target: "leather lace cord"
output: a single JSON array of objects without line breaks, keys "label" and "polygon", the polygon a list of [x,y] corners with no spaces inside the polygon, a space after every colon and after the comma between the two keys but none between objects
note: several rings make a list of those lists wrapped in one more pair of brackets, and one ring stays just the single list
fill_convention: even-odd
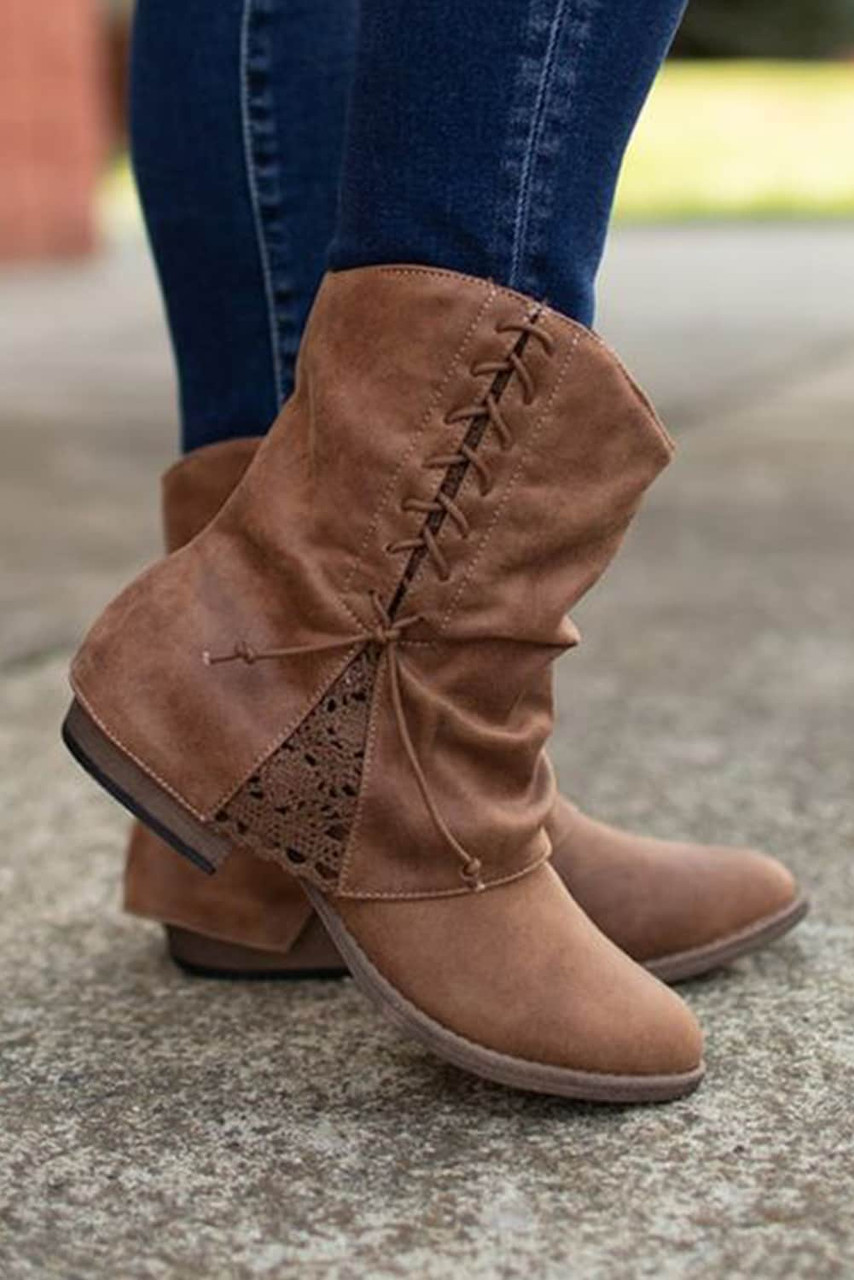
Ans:
[{"label": "leather lace cord", "polygon": [[[466,539],[470,532],[469,521],[453,496],[440,489],[432,500],[410,497],[403,500],[401,506],[404,513],[418,512],[427,517],[420,532],[413,537],[388,543],[385,548],[388,553],[423,551],[429,556],[441,581],[448,581],[450,566],[428,521],[431,516],[446,516],[452,520],[461,536]],[[513,447],[514,436],[501,411],[498,396],[492,386],[480,400],[461,406],[447,413],[444,420],[446,425],[486,418],[504,453]],[[536,395],[533,378],[518,350],[512,349],[499,359],[479,361],[469,367],[473,377],[517,376],[521,384],[523,404],[530,405]],[[481,496],[486,497],[493,487],[488,462],[465,440],[455,451],[425,459],[422,464],[423,469],[448,471],[457,466],[470,466],[477,476]],[[550,356],[554,349],[554,342],[550,335],[538,326],[536,316],[521,322],[507,322],[496,326],[496,333],[514,333],[537,339]]]},{"label": "leather lace cord", "polygon": [[377,592],[371,592],[370,597],[377,619],[376,625],[362,632],[301,646],[256,650],[243,641],[239,642],[231,653],[218,655],[204,651],[202,657],[206,665],[211,666],[239,660],[249,665],[259,661],[272,660],[350,647],[356,644],[375,644],[387,653],[392,708],[397,729],[409,763],[428,811],[439,833],[461,861],[461,877],[471,890],[480,891],[484,889],[481,861],[467,851],[452,833],[441,813],[418,755],[409,727],[403,695],[405,669],[400,656],[400,641],[411,626],[423,620],[422,616],[417,614],[392,622]]}]

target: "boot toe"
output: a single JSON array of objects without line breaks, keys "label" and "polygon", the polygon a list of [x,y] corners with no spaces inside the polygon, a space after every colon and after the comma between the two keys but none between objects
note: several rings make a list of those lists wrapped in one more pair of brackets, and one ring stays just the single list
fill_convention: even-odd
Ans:
[{"label": "boot toe", "polygon": [[665,980],[674,981],[696,976],[731,962],[779,938],[795,926],[807,911],[807,902],[792,874],[776,859],[749,849],[696,849],[696,871],[692,871],[689,855],[682,876],[682,910],[678,891],[671,896],[671,915],[646,935],[646,941],[656,937],[656,945],[648,946],[643,958],[651,970]]},{"label": "boot toe", "polygon": [[748,925],[759,919],[777,914],[793,904],[799,896],[799,887],[792,873],[775,858],[751,849],[721,849],[716,850],[721,867],[728,863],[727,889],[732,912],[731,921],[736,927]]},{"label": "boot toe", "polygon": [[631,1023],[625,1023],[627,1034],[622,1033],[612,1025],[605,1060],[611,1059],[608,1069],[615,1073],[625,1070],[625,1064],[631,1061],[633,1073],[638,1075],[679,1076],[695,1072],[702,1067],[704,1044],[703,1033],[697,1019],[683,1000],[672,990],[650,975],[643,973],[656,984],[656,989],[637,983],[637,990],[627,985],[627,994],[631,991],[636,1001],[642,1001],[644,1016],[642,1029],[631,1031]]},{"label": "boot toe", "polygon": [[595,923],[622,951],[668,978],[700,973],[780,935],[796,923],[807,907],[793,875],[777,859],[751,849],[675,842],[632,834],[595,820],[559,799],[553,821],[554,865],[572,895]]},{"label": "boot toe", "polygon": [[675,873],[682,878],[682,905],[677,889],[672,906],[666,952],[674,953],[692,948],[705,947],[759,930],[794,906],[800,900],[800,890],[792,874],[775,858],[751,849],[688,846]]},{"label": "boot toe", "polygon": [[[499,1079],[477,1049],[515,1064],[514,1084],[606,1101],[650,1101],[679,1096],[695,1087],[702,1075],[702,1034],[690,1010],[675,993],[617,949],[580,910],[551,868],[544,866],[514,883],[475,896],[413,902],[340,902],[340,914],[359,947],[410,1006],[476,1053],[469,1068]],[[555,1088],[544,1082],[555,1076]]]}]

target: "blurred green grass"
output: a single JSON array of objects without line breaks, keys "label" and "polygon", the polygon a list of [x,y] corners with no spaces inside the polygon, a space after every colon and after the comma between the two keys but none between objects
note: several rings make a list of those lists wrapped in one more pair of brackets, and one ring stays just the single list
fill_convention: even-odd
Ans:
[{"label": "blurred green grass", "polygon": [[646,105],[628,153],[618,189],[616,215],[622,222],[730,218],[801,218],[854,216],[854,64],[806,62],[671,62],[665,66]]}]

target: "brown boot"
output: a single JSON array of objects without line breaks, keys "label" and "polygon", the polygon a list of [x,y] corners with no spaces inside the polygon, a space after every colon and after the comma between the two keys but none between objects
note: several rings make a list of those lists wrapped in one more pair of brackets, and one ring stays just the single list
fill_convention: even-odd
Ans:
[{"label": "brown boot", "polygon": [[[548,821],[553,865],[582,909],[618,947],[668,981],[693,976],[751,951],[790,930],[806,911],[806,903],[788,872],[773,859],[751,850],[675,843],[627,833],[590,818],[559,796]],[[125,904],[127,911],[165,923],[170,954],[185,969],[214,976],[329,977],[343,975],[342,960],[296,879],[276,865],[237,848],[215,877],[204,877],[142,825],[136,823],[126,861]],[[260,441],[246,438],[203,447],[174,465],[163,479],[164,522],[168,549],[175,550],[204,528],[240,480]]]},{"label": "brown boot", "polygon": [[299,877],[357,982],[389,1016],[446,1059],[495,1081],[545,1092],[607,1101],[646,1101],[680,1096],[702,1078],[701,1032],[680,999],[616,948],[584,915],[547,862],[555,783],[544,749],[551,726],[551,661],[578,640],[565,610],[593,584],[614,554],[643,492],[670,456],[671,444],[647,403],[606,347],[581,327],[519,294],[449,272],[403,267],[358,269],[326,277],[302,345],[296,392],[231,498],[199,537],[137,579],[96,622],[73,664],[74,703],[65,724],[65,738],[78,759],[104,786],[192,861],[214,869],[236,843],[277,861]]}]

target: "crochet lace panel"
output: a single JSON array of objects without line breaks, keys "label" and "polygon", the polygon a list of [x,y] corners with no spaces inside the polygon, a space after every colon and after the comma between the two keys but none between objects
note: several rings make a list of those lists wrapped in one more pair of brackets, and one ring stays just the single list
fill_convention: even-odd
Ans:
[{"label": "crochet lace panel", "polygon": [[355,816],[363,768],[373,686],[377,673],[378,653],[371,647],[360,652],[292,735],[258,769],[215,816],[221,830],[257,855],[280,863],[290,871],[328,891],[335,889]]}]

